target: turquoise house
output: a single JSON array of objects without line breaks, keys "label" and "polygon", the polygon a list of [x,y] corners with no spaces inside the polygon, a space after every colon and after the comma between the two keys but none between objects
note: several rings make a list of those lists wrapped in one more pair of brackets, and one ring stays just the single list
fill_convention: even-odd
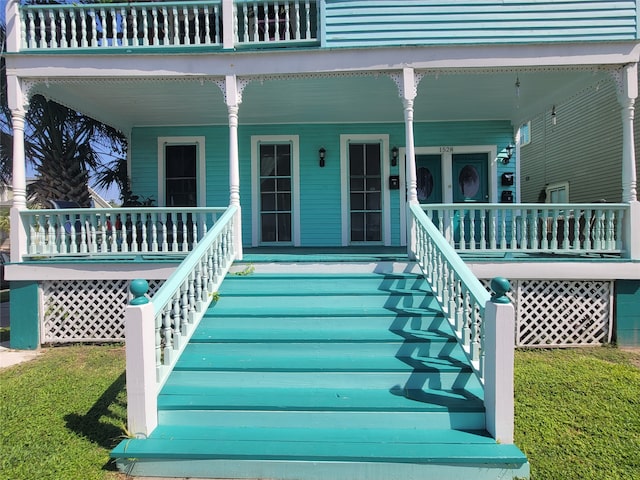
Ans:
[{"label": "turquoise house", "polygon": [[[112,452],[121,470],[135,475],[224,478],[528,478],[529,462],[513,443],[513,346],[639,345],[640,321],[634,307],[640,299],[640,206],[638,202],[635,107],[639,61],[638,1],[464,1],[212,0],[23,6],[7,1],[7,80],[14,130],[11,286],[12,347],[33,349],[44,343],[127,340],[129,428],[133,435]],[[31,210],[25,199],[24,115],[34,94],[40,94],[120,129],[129,138],[128,165],[133,192],[155,204],[140,208]]]}]

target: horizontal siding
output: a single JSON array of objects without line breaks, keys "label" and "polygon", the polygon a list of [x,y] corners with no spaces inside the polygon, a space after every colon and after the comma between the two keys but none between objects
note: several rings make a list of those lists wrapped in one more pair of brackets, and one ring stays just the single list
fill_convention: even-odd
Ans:
[{"label": "horizontal siding", "polygon": [[[240,165],[240,189],[243,225],[243,243],[248,246],[251,242],[252,215],[251,198],[251,136],[278,135],[298,135],[300,144],[300,180],[301,242],[303,246],[339,246],[341,242],[340,149],[340,134],[367,135],[374,134],[389,135],[389,146],[404,146],[405,132],[403,123],[388,123],[366,124],[260,125],[241,125],[238,132]],[[229,201],[228,170],[228,126],[208,126],[204,127],[187,127],[137,128],[133,131],[131,152],[134,194],[152,197],[157,200],[157,136],[205,136],[207,184],[207,206],[227,205]],[[509,122],[501,121],[483,122],[438,122],[418,123],[414,125],[416,147],[450,145],[497,145],[502,147],[512,140],[512,128]],[[400,241],[400,214],[399,209],[401,190],[391,191],[391,244],[398,245]],[[326,166],[321,169],[318,164],[318,150],[321,146],[326,149]],[[390,166],[390,175],[400,175],[399,166]],[[504,166],[500,165],[499,175],[504,171],[513,171],[513,165]]]},{"label": "horizontal siding", "polygon": [[484,44],[632,40],[638,38],[637,23],[637,8],[635,1],[587,1],[583,0],[529,1],[514,0],[510,1],[488,0],[464,1],[412,1],[376,0],[370,1],[326,0],[325,11],[325,42],[327,47],[351,47],[395,45]]},{"label": "horizontal siding", "polygon": [[[621,109],[616,97],[616,90],[612,81],[607,81],[592,88],[584,90],[565,103],[557,106],[557,125],[552,125],[549,112],[532,120],[531,137],[532,143],[521,148],[522,202],[536,201],[541,190],[548,184],[569,182],[569,201],[574,202],[590,202],[603,199],[609,202],[622,202],[622,134]],[[636,152],[640,151],[640,121],[636,115],[635,127]],[[636,166],[640,166],[636,158]]]}]

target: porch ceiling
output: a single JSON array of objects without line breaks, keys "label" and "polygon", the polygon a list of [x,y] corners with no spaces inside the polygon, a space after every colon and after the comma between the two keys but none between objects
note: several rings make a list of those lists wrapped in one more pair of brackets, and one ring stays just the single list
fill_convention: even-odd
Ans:
[{"label": "porch ceiling", "polygon": [[[606,72],[573,69],[521,70],[512,69],[507,71],[426,72],[419,85],[415,106],[414,121],[508,120],[516,124],[563,101],[586,86],[612,79]],[[72,79],[35,83],[32,92],[39,93],[125,131],[137,126],[192,125],[227,124],[227,112],[222,91],[212,79],[191,77],[179,79]],[[239,115],[240,124],[366,122],[398,122],[403,120],[403,109],[397,86],[388,74],[382,73],[359,75],[334,74],[316,77],[255,78],[244,89]]]}]

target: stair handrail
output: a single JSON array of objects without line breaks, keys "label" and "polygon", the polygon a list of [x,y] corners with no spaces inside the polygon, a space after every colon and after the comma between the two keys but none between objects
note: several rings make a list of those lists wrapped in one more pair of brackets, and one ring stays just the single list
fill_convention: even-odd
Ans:
[{"label": "stair handrail", "polygon": [[491,283],[494,294],[490,294],[433,223],[419,204],[413,202],[410,206],[412,225],[412,252],[444,313],[475,374],[483,385],[487,429],[500,443],[513,443],[514,404],[513,395],[515,311],[506,295],[511,287],[506,279],[494,278]]},{"label": "stair handrail", "polygon": [[128,431],[132,436],[146,437],[157,427],[157,396],[211,302],[216,298],[218,289],[235,258],[234,224],[237,220],[239,209],[231,205],[152,297],[148,297],[148,283],[143,279],[132,280],[130,288],[133,297],[125,311],[126,367],[126,379],[128,399]]}]

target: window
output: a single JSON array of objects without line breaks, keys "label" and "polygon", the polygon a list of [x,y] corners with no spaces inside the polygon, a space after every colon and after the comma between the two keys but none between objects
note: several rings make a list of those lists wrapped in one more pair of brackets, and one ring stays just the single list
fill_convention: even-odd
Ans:
[{"label": "window", "polygon": [[201,206],[206,204],[205,138],[197,136],[176,137],[158,137],[158,175],[157,179],[158,197],[158,206],[176,207]]},{"label": "window", "polygon": [[165,183],[166,205],[170,207],[177,206],[197,206],[197,149],[196,145],[167,145],[165,153],[165,170],[166,178]]},{"label": "window", "polygon": [[547,185],[545,189],[546,197],[546,203],[569,203],[569,182],[562,182],[558,183]]},{"label": "window", "polygon": [[528,145],[531,141],[531,123],[530,121],[521,125],[518,130],[518,141],[520,146]]}]

